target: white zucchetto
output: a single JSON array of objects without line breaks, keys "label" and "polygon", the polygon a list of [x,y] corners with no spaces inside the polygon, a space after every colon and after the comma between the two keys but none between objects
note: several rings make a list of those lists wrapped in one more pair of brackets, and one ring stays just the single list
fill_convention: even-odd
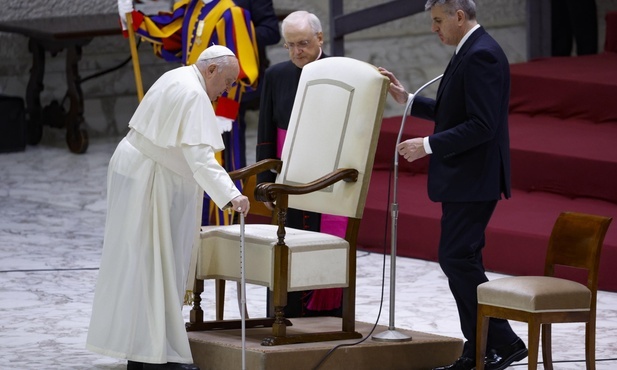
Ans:
[{"label": "white zucchetto", "polygon": [[220,45],[212,45],[204,50],[199,56],[197,60],[205,60],[223,56],[231,56],[235,57],[235,54],[228,48],[224,46]]}]

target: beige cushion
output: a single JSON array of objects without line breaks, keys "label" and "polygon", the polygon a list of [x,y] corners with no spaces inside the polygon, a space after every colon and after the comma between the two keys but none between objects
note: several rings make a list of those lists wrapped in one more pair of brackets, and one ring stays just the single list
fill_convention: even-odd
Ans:
[{"label": "beige cushion", "polygon": [[520,276],[496,279],[479,285],[477,289],[478,297],[478,303],[483,304],[531,312],[572,311],[586,311],[590,310],[591,292],[587,287],[577,282],[558,278],[542,276]]},{"label": "beige cushion", "polygon": [[[343,239],[332,235],[290,228],[286,228],[285,242],[289,249],[288,263],[289,263],[288,291],[294,291],[348,286],[348,263],[349,243]],[[240,266],[240,225],[230,225],[228,226],[204,226],[201,233],[202,244],[199,250],[196,276],[200,279],[220,279],[240,281],[241,277]],[[245,277],[247,282],[273,288],[274,265],[274,247],[277,242],[277,226],[246,224],[245,229],[245,245],[246,249],[245,264]]]}]

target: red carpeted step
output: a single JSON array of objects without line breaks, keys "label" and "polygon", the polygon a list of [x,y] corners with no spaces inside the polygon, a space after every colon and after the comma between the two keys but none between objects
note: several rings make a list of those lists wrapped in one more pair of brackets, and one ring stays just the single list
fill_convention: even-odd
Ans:
[{"label": "red carpeted step", "polygon": [[[437,249],[439,221],[441,213],[440,205],[429,200],[427,195],[426,184],[427,177],[423,174],[415,175],[408,173],[400,173],[398,184],[398,202],[399,206],[398,237],[399,255],[437,261]],[[383,252],[385,242],[387,253],[390,253],[390,238],[391,232],[389,208],[393,198],[391,191],[391,173],[387,171],[373,171],[365,208],[359,232],[358,243],[362,248],[377,252]],[[383,240],[386,235],[388,240]]]},{"label": "red carpeted step", "polygon": [[[518,275],[542,274],[542,268],[549,236],[553,225],[559,213],[563,211],[574,211],[617,217],[617,204],[585,198],[573,199],[554,194],[542,192],[528,192],[514,190],[512,199],[500,201],[487,231],[487,246],[484,253],[486,269],[497,272]],[[426,174],[399,173],[398,202],[399,208],[397,242],[398,255],[408,257],[436,261],[440,226],[440,204],[431,202],[428,198],[426,190]],[[374,171],[372,177],[363,218],[360,229],[358,242],[359,248],[380,253],[384,251],[384,237],[387,253],[390,253],[390,239],[391,231],[389,185],[391,174],[387,171]],[[605,240],[600,271],[600,289],[613,291],[617,291],[617,275],[612,271],[617,263],[617,227],[613,225],[609,229]]]},{"label": "red carpeted step", "polygon": [[527,191],[536,190],[560,194],[573,198],[580,197],[595,198],[617,203],[617,124],[593,124],[588,121],[573,119],[566,120],[543,116],[532,117],[520,114],[511,114],[509,119],[511,150],[512,187]]},{"label": "red carpeted step", "polygon": [[[565,120],[553,117],[541,116],[533,117],[521,114],[511,114],[509,120],[511,152],[512,186],[518,189],[528,191],[545,191],[564,195],[570,197],[587,197],[605,200],[617,203],[617,124],[598,124],[578,119]],[[384,118],[378,144],[374,168],[378,170],[387,170],[392,168],[396,141],[401,122],[401,117]],[[411,117],[407,119],[402,139],[431,135],[433,127],[431,122]],[[426,173],[428,168],[428,157],[412,163],[407,162],[399,157],[399,172]]]},{"label": "red carpeted step", "polygon": [[511,88],[510,109],[512,113],[523,113],[531,115],[548,115],[560,118],[579,118],[589,120],[593,122],[610,122],[617,123],[617,109],[615,109],[615,99],[617,92],[617,53],[605,52],[601,54],[572,57],[555,57],[539,59],[524,63],[511,64]]},{"label": "red carpeted step", "polygon": [[[390,117],[383,119],[382,125],[375,157],[374,168],[378,170],[388,170],[392,168],[394,159],[396,142],[402,122],[402,117]],[[433,132],[434,126],[433,122],[413,117],[407,117],[402,138],[404,140],[414,137],[421,137],[429,135]],[[419,172],[426,173],[428,164],[428,158],[423,158],[418,161],[410,163],[399,157],[399,171],[404,172]]]}]

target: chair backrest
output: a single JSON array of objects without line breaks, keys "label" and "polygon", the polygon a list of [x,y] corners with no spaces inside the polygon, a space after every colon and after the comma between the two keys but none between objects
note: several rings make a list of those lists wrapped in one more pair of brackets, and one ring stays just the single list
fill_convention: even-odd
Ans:
[{"label": "chair backrest", "polygon": [[559,265],[583,269],[587,270],[587,287],[593,292],[597,292],[598,274],[601,251],[605,235],[613,218],[587,214],[571,212],[562,212],[555,223],[550,237],[545,264],[545,276],[555,276],[555,266]]},{"label": "chair backrest", "polygon": [[367,63],[347,57],[329,57],[308,64],[303,68],[291,115],[282,154],[283,168],[275,182],[287,184],[305,184],[340,168],[352,168],[359,171],[358,181],[350,183],[340,182],[323,190],[304,195],[293,195],[289,197],[289,207],[310,211],[357,218],[361,218],[364,207],[387,95],[388,79],[381,75],[375,67]]}]

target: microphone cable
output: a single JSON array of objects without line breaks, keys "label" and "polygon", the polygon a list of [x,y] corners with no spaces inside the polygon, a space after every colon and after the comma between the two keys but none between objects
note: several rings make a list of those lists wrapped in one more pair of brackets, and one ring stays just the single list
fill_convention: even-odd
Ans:
[{"label": "microphone cable", "polygon": [[[382,311],[385,286],[385,266],[386,260],[388,225],[389,213],[388,211],[390,202],[391,194],[393,171],[394,173],[394,187],[397,187],[398,175],[398,154],[395,147],[393,164],[390,168],[388,179],[388,185],[387,200],[385,216],[386,220],[385,225],[383,247],[382,281],[380,303],[378,315],[375,323],[367,336],[356,342],[348,344],[341,344],[333,347],[312,370],[317,370],[336,349],[343,347],[354,346],[363,342],[370,337],[378,325]],[[417,94],[433,83],[441,79],[444,75],[442,74],[423,84],[414,94],[409,94],[397,139],[395,144],[397,147],[401,140],[405,122],[408,114]],[[394,198],[398,197],[396,188],[394,194]],[[398,206],[397,199],[393,199],[394,203]],[[393,255],[390,259],[395,259],[397,255]],[[396,238],[394,231],[391,238]],[[391,290],[390,294],[395,294]],[[391,274],[395,273],[393,270]],[[394,243],[393,250],[395,245]]]},{"label": "microphone cable", "polygon": [[388,213],[391,192],[392,178],[392,173],[393,169],[391,166],[388,173],[388,189],[386,201],[385,223],[384,227],[382,271],[381,286],[381,292],[379,309],[375,323],[368,334],[363,338],[357,341],[358,342],[340,344],[330,349],[322,358],[312,370],[318,370],[334,352],[336,350],[343,347],[351,347],[362,343],[371,336],[377,327],[380,319],[383,307],[385,287],[385,280],[387,248],[387,240],[389,221],[389,211]]},{"label": "microphone cable", "polygon": [[[91,79],[97,78],[104,75],[115,71],[123,67],[129,63],[132,59],[132,55],[128,55],[130,56],[116,65],[103,70],[92,74],[83,78],[79,78],[78,83],[82,83],[87,81]],[[68,97],[68,91],[67,91],[61,101],[60,106],[64,106]],[[136,45],[136,49],[138,49],[141,43],[141,38],[138,38]]]}]

